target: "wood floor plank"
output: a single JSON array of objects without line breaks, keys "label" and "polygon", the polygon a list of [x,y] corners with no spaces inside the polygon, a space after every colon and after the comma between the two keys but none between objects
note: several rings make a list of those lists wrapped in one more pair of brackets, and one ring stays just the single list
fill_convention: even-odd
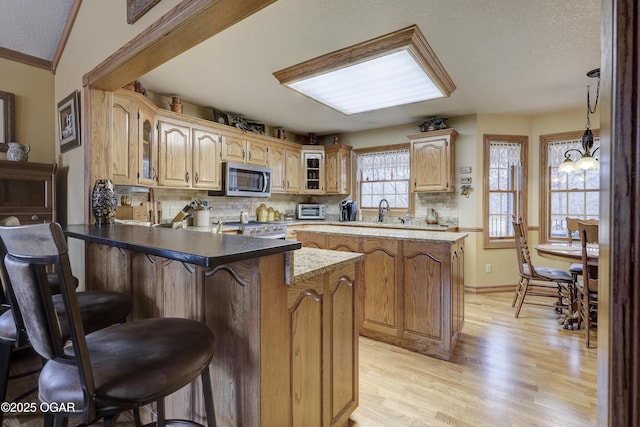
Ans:
[{"label": "wood floor plank", "polygon": [[[596,425],[596,387],[597,349],[585,347],[584,330],[563,330],[557,323],[557,316],[551,308],[525,305],[518,319],[514,318],[510,293],[465,294],[465,325],[454,356],[448,362],[360,337],[360,405],[351,418],[350,427],[406,427],[441,426],[479,427],[486,426],[544,426],[583,427]],[[29,427],[42,425],[40,418],[7,416],[3,425],[10,427]],[[124,415],[117,423],[124,427],[134,426],[130,416]],[[17,387],[11,383],[10,393]]]}]

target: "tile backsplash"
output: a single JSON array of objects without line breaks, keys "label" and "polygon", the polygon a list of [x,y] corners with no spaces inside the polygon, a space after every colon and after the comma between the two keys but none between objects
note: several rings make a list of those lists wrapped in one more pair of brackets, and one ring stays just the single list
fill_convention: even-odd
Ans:
[{"label": "tile backsplash", "polygon": [[[337,220],[339,216],[339,203],[348,197],[341,195],[325,195],[319,196],[309,195],[273,194],[268,198],[226,197],[218,196],[209,196],[206,191],[157,188],[153,190],[155,201],[161,202],[162,222],[170,221],[190,202],[195,199],[205,200],[212,209],[211,220],[214,224],[220,219],[226,222],[237,222],[241,211],[247,211],[250,220],[256,220],[256,210],[260,204],[264,203],[267,207],[271,207],[283,213],[289,209],[296,210],[299,203],[320,203],[326,205],[326,215],[328,220]],[[459,217],[458,210],[458,194],[454,193],[420,193],[416,195],[416,211],[414,217],[421,221],[426,217],[428,208],[437,209],[440,224],[457,225]],[[132,193],[131,198],[132,204],[137,205],[147,202],[149,198],[147,193]],[[377,215],[365,215],[364,220],[377,221]]]}]

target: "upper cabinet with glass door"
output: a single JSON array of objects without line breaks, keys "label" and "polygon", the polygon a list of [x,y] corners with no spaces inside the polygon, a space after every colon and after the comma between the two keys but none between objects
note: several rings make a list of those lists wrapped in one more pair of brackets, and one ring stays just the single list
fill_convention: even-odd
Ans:
[{"label": "upper cabinet with glass door", "polygon": [[157,140],[155,136],[154,115],[152,110],[146,107],[140,106],[138,114],[138,122],[139,142],[138,161],[139,159],[137,178],[139,184],[149,186],[156,186],[158,178],[158,149]]}]

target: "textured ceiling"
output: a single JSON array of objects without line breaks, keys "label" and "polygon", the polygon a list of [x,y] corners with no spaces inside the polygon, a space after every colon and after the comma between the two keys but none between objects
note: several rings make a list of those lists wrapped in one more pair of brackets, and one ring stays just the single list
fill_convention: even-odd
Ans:
[{"label": "textured ceiling", "polygon": [[[600,0],[322,0],[280,0],[140,78],[146,89],[162,94],[180,96],[186,101],[215,108],[300,133],[311,132],[326,134],[421,122],[424,118],[437,114],[452,116],[477,113],[494,114],[530,114],[584,107],[585,101],[585,86],[596,82],[586,77],[587,71],[600,66]],[[412,25],[418,25],[457,87],[450,98],[419,103],[348,116],[336,112],[279,85],[271,73],[311,58]],[[48,60],[52,59],[73,0],[21,0],[3,1],[0,16],[0,46]],[[584,124],[576,123],[576,130]]]},{"label": "textured ceiling", "polygon": [[74,0],[3,0],[0,6],[0,47],[12,50],[49,61],[53,59],[63,30]]}]

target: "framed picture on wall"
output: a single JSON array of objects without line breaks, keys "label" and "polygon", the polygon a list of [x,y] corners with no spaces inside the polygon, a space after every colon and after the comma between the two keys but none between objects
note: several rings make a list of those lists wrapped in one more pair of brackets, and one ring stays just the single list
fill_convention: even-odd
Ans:
[{"label": "framed picture on wall", "polygon": [[15,95],[12,93],[0,91],[0,152],[6,152],[8,147],[7,144],[15,139],[14,105],[15,101]]},{"label": "framed picture on wall", "polygon": [[79,91],[75,91],[58,103],[58,123],[59,135],[60,151],[64,153],[75,147],[80,146],[81,142],[80,135],[79,95]]},{"label": "framed picture on wall", "polygon": [[136,23],[135,22],[155,5],[161,0],[127,0],[127,23],[130,24]]}]

